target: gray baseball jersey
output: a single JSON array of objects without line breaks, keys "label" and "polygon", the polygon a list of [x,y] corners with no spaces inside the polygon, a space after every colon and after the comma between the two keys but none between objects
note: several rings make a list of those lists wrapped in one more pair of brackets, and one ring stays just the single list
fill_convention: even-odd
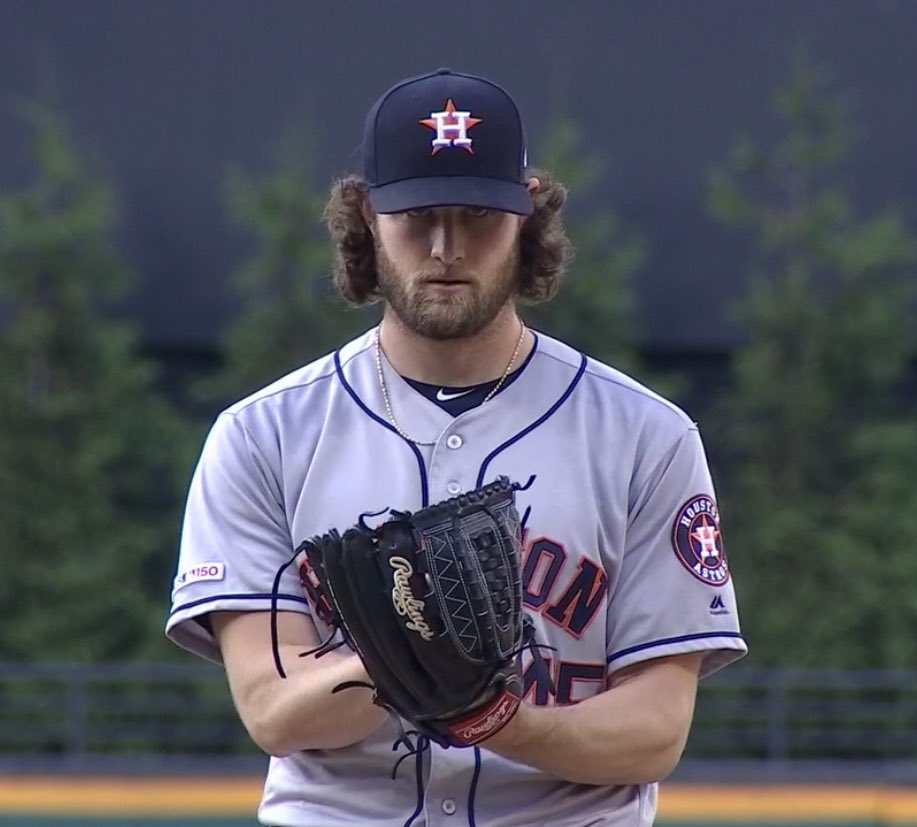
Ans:
[{"label": "gray baseball jersey", "polygon": [[[208,436],[189,491],[167,633],[175,643],[219,663],[219,650],[198,618],[214,610],[269,611],[274,577],[302,540],[333,527],[344,530],[363,512],[418,508],[493,480],[499,474],[532,486],[516,495],[524,527],[523,598],[547,652],[557,694],[552,697],[539,670],[526,668],[526,699],[534,704],[573,704],[601,692],[613,671],[646,659],[692,652],[704,652],[702,675],[708,675],[745,653],[710,474],[697,427],[681,410],[625,375],[545,335],[536,336],[535,351],[518,378],[488,402],[454,418],[408,385],[382,357],[385,379],[398,425],[417,440],[437,439],[435,446],[420,447],[400,437],[386,419],[371,331],[333,353],[285,377],[221,413]],[[488,825],[610,825],[632,827],[652,824],[656,808],[656,784],[604,787],[569,783],[480,749],[431,749],[423,759],[404,762],[392,781],[394,725],[386,724],[370,738],[351,747],[272,758],[258,817],[268,825]],[[280,582],[279,609],[310,613],[293,566]]]}]

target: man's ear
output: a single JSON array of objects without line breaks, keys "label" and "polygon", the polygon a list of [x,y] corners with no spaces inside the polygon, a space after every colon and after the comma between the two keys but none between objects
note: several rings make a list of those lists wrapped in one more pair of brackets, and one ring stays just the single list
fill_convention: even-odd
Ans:
[{"label": "man's ear", "polygon": [[[540,190],[541,184],[540,180],[536,177],[529,177],[526,183],[526,188],[531,198],[534,200],[537,194]],[[531,219],[531,215],[524,215],[519,216],[520,222],[519,220],[520,228],[527,220]]]}]

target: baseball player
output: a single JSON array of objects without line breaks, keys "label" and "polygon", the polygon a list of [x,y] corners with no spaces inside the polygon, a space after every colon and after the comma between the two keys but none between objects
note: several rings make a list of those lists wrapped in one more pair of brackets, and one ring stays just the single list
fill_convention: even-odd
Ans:
[{"label": "baseball player", "polygon": [[[551,298],[571,252],[559,217],[566,191],[546,173],[528,174],[523,124],[512,97],[489,80],[444,70],[403,81],[385,92],[368,113],[363,141],[363,173],[334,183],[326,212],[338,255],[336,283],[348,301],[383,303],[382,322],[363,335],[228,408],[215,420],[191,483],[166,634],[181,647],[225,666],[236,708],[255,743],[272,756],[259,812],[260,823],[277,827],[469,825],[642,826],[654,823],[658,782],[675,768],[690,731],[697,681],[745,653],[711,476],[697,427],[681,410],[626,375],[525,324],[516,303]],[[473,748],[423,748],[391,774],[398,727],[366,690],[332,691],[336,686],[369,682],[360,658],[345,646],[318,658],[311,654],[326,634],[288,561],[301,541],[329,529],[350,527],[359,515],[420,508],[481,486],[500,475],[530,483],[516,495],[523,525],[522,596],[548,668],[526,655],[523,703],[508,724]],[[281,678],[272,657],[272,605],[276,645],[287,676]]]}]

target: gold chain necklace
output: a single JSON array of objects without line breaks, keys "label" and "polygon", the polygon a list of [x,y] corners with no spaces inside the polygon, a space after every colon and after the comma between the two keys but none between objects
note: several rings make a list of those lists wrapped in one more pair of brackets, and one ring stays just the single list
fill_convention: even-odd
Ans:
[{"label": "gold chain necklace", "polygon": [[[420,446],[434,446],[438,440],[430,441],[421,441],[410,436],[400,427],[395,418],[386,386],[382,364],[380,337],[381,323],[377,327],[374,334],[376,366],[379,384],[388,418],[392,426],[401,437],[408,441]],[[520,319],[520,333],[511,358],[506,368],[495,387],[485,397],[481,404],[485,404],[492,399],[501,388],[514,367],[523,342],[526,326]]]}]

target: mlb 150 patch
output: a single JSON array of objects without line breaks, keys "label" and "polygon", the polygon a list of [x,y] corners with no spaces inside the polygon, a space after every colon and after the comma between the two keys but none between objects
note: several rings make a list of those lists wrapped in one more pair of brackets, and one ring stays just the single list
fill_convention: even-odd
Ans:
[{"label": "mlb 150 patch", "polygon": [[699,580],[709,585],[718,586],[727,583],[729,579],[729,570],[721,536],[719,512],[716,504],[709,495],[700,494],[693,497],[684,504],[677,514],[673,529],[673,544],[676,555],[683,565]]},{"label": "mlb 150 patch", "polygon": [[173,594],[193,583],[204,581],[216,581],[223,580],[225,576],[225,565],[221,562],[205,562],[188,569],[178,574],[173,581]]}]

